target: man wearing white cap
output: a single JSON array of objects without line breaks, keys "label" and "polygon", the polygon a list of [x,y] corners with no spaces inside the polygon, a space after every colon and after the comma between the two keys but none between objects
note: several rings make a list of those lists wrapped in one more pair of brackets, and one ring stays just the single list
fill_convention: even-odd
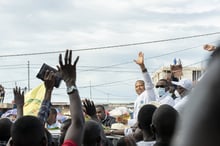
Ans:
[{"label": "man wearing white cap", "polygon": [[187,103],[188,99],[188,95],[192,89],[192,81],[188,79],[182,79],[178,82],[172,81],[172,84],[177,85],[175,93],[176,97],[177,95],[176,103],[174,107],[181,115],[183,111],[186,103]]}]

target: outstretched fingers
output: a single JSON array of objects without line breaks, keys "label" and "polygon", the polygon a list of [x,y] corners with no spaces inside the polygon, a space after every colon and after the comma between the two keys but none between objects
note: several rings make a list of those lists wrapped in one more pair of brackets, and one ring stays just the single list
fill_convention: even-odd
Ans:
[{"label": "outstretched fingers", "polygon": [[61,66],[61,69],[63,67],[62,54],[60,54],[59,57],[59,61],[60,67],[58,68],[59,70]]},{"label": "outstretched fingers", "polygon": [[69,64],[73,63],[72,62],[72,50],[69,50]]},{"label": "outstretched fingers", "polygon": [[74,62],[74,65],[75,67],[79,59],[79,57],[78,55]]},{"label": "outstretched fingers", "polygon": [[65,55],[65,57],[64,60],[66,66],[68,63],[68,50],[66,50]]}]

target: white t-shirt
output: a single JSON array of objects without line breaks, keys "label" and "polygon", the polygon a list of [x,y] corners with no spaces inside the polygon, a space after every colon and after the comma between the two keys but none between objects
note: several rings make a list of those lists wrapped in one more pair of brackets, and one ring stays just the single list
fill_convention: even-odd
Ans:
[{"label": "white t-shirt", "polygon": [[157,101],[161,104],[159,105],[166,104],[167,104],[173,107],[175,104],[175,102],[173,98],[169,95],[169,91],[168,91],[161,97],[157,97]]},{"label": "white t-shirt", "polygon": [[178,97],[174,99],[176,100],[174,100],[175,102],[175,106],[181,99],[182,98]]},{"label": "white t-shirt", "polygon": [[151,78],[148,72],[144,72],[143,74],[145,83],[145,91],[140,94],[137,98],[134,104],[134,106],[133,119],[137,119],[138,113],[141,107],[146,104],[150,103],[152,101],[156,101],[156,95],[154,90],[154,86],[152,82]]},{"label": "white t-shirt", "polygon": [[188,101],[188,96],[186,96],[182,98],[174,107],[174,109],[176,109],[180,115],[181,114],[182,114],[186,105],[186,104]]},{"label": "white t-shirt", "polygon": [[56,123],[52,124],[53,125],[46,124],[46,128],[48,129],[52,129],[59,128],[57,129],[61,128],[61,122],[60,124],[57,120]]},{"label": "white t-shirt", "polygon": [[153,146],[155,143],[155,141],[141,141],[136,143],[137,145],[138,146]]}]

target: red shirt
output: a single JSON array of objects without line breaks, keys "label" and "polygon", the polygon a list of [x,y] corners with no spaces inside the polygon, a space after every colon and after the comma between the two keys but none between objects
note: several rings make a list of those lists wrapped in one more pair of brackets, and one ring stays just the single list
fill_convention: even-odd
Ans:
[{"label": "red shirt", "polygon": [[74,141],[70,140],[64,140],[64,144],[63,142],[62,146],[77,146],[77,145]]}]

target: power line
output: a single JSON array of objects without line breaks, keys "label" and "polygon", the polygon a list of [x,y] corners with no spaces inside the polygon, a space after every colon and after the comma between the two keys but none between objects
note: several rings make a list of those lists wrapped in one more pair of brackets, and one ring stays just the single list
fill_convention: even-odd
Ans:
[{"label": "power line", "polygon": [[[150,57],[144,60],[147,60],[163,56],[173,54],[179,52],[184,51],[195,48],[199,47],[201,46],[195,46],[197,47],[192,47],[184,49],[181,50],[168,53],[155,56]],[[131,61],[129,61],[129,62],[117,64],[108,66],[97,67],[94,69],[84,70],[80,70],[84,72],[85,71],[90,71],[106,68],[113,67],[125,64],[131,63]],[[189,65],[183,66],[185,67],[190,66],[201,63],[208,60],[209,59],[207,59],[197,62],[193,63]],[[21,80],[5,81],[1,82],[4,83],[17,82],[21,81],[25,81],[28,79],[21,79]],[[137,71],[132,71],[130,70],[131,71],[126,70],[128,71],[124,71],[120,70],[121,71],[116,71],[110,70],[110,72],[128,72],[133,73],[131,72],[135,72]],[[104,84],[94,85],[97,86],[102,86],[108,84],[117,83],[122,81],[115,81],[117,82],[113,82]],[[109,70],[101,70],[100,71],[106,72]],[[16,64],[19,65],[27,65],[25,64]],[[85,87],[80,87],[83,88],[87,88],[87,86],[83,86]],[[37,78],[35,78],[30,79],[33,80]],[[12,65],[7,65],[8,66],[14,66]],[[6,66],[6,65],[2,65],[2,66]],[[22,68],[24,67],[20,67],[18,68]],[[14,67],[17,68],[19,67]]]},{"label": "power line", "polygon": [[[133,43],[126,44],[114,45],[99,47],[93,47],[89,48],[79,49],[71,50],[75,52],[82,51],[87,51],[96,50],[112,48],[124,47],[140,45],[147,44],[158,43],[171,41],[187,39],[200,37],[214,35],[220,34],[220,32],[213,32],[215,33],[210,33],[195,35],[181,37],[165,39],[149,41]],[[66,51],[48,51],[50,52],[45,52],[29,53],[16,54],[0,55],[0,58],[5,57],[10,57],[27,56],[36,55],[51,54],[62,53]]]},{"label": "power line", "polygon": [[[173,54],[180,52],[186,51],[189,50],[200,47],[205,44],[201,44],[199,45],[183,49],[180,50],[167,53],[165,53],[163,54],[150,57],[149,57],[146,59],[144,60],[148,60],[161,57],[164,56],[170,55]],[[133,61],[126,61],[128,62],[117,63],[119,64],[114,64],[106,66],[98,67],[91,69],[83,70],[83,72],[90,71],[92,71],[100,69],[114,67],[127,64],[133,63]],[[208,44],[213,43],[218,41],[220,40],[217,40],[212,42],[206,43]]]},{"label": "power line", "polygon": [[[124,80],[123,80],[111,82],[99,84],[93,85],[91,87],[98,87],[100,86],[105,87],[103,86],[109,85],[121,83],[125,81],[127,81],[136,79],[138,78],[132,78]],[[194,62],[194,63],[183,66],[183,67],[187,67],[198,64],[209,60],[207,59],[202,60],[197,62]],[[27,79],[19,79],[21,80],[6,81],[0,82],[3,83],[18,82],[23,81],[27,81]],[[84,85],[86,86],[80,86],[77,88],[88,88],[91,86],[88,85]],[[29,80],[33,80],[37,78],[32,78]],[[65,89],[63,88],[57,88],[60,89]]]}]

